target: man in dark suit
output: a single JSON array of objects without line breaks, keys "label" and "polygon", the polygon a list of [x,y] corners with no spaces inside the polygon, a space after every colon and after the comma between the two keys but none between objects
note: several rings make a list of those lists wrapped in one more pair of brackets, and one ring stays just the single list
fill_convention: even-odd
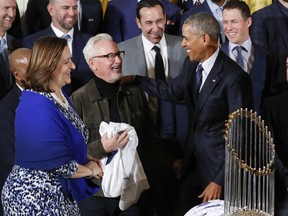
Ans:
[{"label": "man in dark suit", "polygon": [[225,42],[225,35],[223,31],[222,22],[222,14],[223,6],[225,5],[226,1],[227,0],[205,0],[203,3],[197,6],[193,7],[184,13],[181,18],[180,26],[179,31],[179,35],[181,35],[182,31],[182,26],[186,19],[187,18],[191,15],[196,14],[200,12],[205,12],[210,14],[214,16],[217,20],[220,26],[220,31],[221,35],[220,39],[221,43]]},{"label": "man in dark suit", "polygon": [[181,8],[181,12],[184,13],[191,8],[201,4],[206,0],[179,0],[177,3],[177,5]]},{"label": "man in dark suit", "polygon": [[288,160],[287,156],[288,150],[288,138],[287,134],[288,122],[288,116],[287,114],[288,106],[288,56],[286,53],[286,57],[282,64],[286,69],[286,79],[287,81],[285,87],[286,88],[281,94],[268,98],[264,100],[263,111],[263,117],[268,128],[272,135],[274,144],[275,144],[275,149],[277,156],[275,160],[276,162],[275,185],[275,215],[280,216],[288,216]]},{"label": "man in dark suit", "polygon": [[91,35],[82,32],[77,30],[74,26],[77,20],[78,13],[77,6],[77,0],[51,0],[47,7],[49,13],[51,17],[52,21],[51,25],[47,28],[34,34],[28,36],[24,38],[23,42],[23,46],[28,48],[32,48],[33,44],[39,37],[49,35],[54,35],[58,37],[64,37],[69,34],[68,45],[72,54],[72,60],[77,68],[71,72],[71,84],[64,86],[63,89],[66,94],[69,95],[77,89],[88,82],[92,75],[92,73],[89,67],[84,58],[82,51],[86,43],[91,36]]},{"label": "man in dark suit", "polygon": [[[252,83],[254,106],[254,110],[258,113],[260,112],[262,103],[264,98],[265,97],[269,96],[268,89],[265,88],[267,80],[267,54],[264,49],[254,44],[251,40],[249,34],[249,28],[252,24],[252,20],[250,10],[248,5],[243,1],[239,1],[235,0],[227,2],[223,8],[223,29],[225,34],[229,41],[225,41],[225,43],[221,45],[221,49],[229,56],[239,64],[249,75],[251,79]],[[241,54],[238,54],[237,50],[239,46]]]},{"label": "man in dark suit", "polygon": [[[137,16],[136,19],[137,24],[143,33],[133,38],[125,41],[118,44],[119,49],[126,52],[123,60],[122,69],[123,75],[139,75],[151,77],[157,79],[157,75],[155,59],[156,53],[153,47],[157,46],[160,50],[164,65],[164,79],[169,79],[178,76],[183,64],[186,54],[185,50],[181,46],[181,38],[177,36],[171,35],[164,33],[166,22],[164,8],[161,2],[157,0],[143,0],[138,3],[136,11]],[[171,154],[175,159],[175,167],[178,161],[176,159],[182,158],[182,152],[187,135],[187,127],[188,127],[186,106],[173,104],[153,97],[149,97],[149,109],[158,133],[163,140],[165,148],[169,149]],[[177,182],[176,175],[177,173],[173,172],[172,165],[166,164],[170,166],[170,171],[160,168],[153,176],[155,180],[151,187],[153,194],[155,208],[159,216],[163,215],[168,216],[171,214],[175,199],[171,199],[170,195],[177,190]],[[168,163],[164,159],[163,163]],[[173,189],[170,185],[174,185]]]},{"label": "man in dark suit", "polygon": [[272,4],[261,9],[252,14],[252,18],[253,22],[250,28],[250,35],[253,43],[259,46],[264,47],[269,54],[268,64],[271,75],[269,78],[272,92],[274,95],[278,94],[282,91],[282,87],[286,82],[286,76],[285,71],[280,69],[281,62],[280,62],[282,58],[286,53],[288,49],[288,27],[287,23],[288,17],[288,4],[287,0],[275,0]]},{"label": "man in dark suit", "polygon": [[1,40],[0,45],[0,99],[2,99],[8,92],[12,87],[14,82],[14,79],[10,72],[9,65],[8,57],[10,52],[19,47],[20,45],[19,41],[18,41],[10,35],[7,34],[7,31],[11,28],[16,16],[16,10],[17,6],[15,0],[0,0],[0,40]]},{"label": "man in dark suit", "polygon": [[[33,34],[48,27],[51,22],[51,18],[49,13],[47,9],[48,3],[49,5],[49,0],[29,0],[27,4],[27,8],[25,13],[25,17],[23,26],[24,36],[29,36],[27,35]],[[100,32],[103,14],[101,2],[98,0],[78,0],[78,9],[79,13],[78,20],[80,17],[81,21],[80,23],[81,24],[77,23],[76,27],[83,32],[93,35],[95,35]]]},{"label": "man in dark suit", "polygon": [[[135,20],[136,14],[136,9],[138,1],[136,0],[114,0],[108,2],[107,8],[105,14],[103,22],[103,32],[110,34],[113,38],[114,41],[118,43],[134,37],[142,33],[136,24]],[[179,27],[180,15],[180,9],[175,5],[168,0],[161,0],[162,4],[163,4],[166,15],[166,33],[175,34],[177,33]]]},{"label": "man in dark suit", "polygon": [[187,18],[183,25],[182,30],[183,38],[182,45],[187,52],[188,56],[185,60],[183,68],[179,76],[165,82],[161,81],[155,82],[155,80],[145,77],[135,76],[134,81],[149,94],[160,97],[175,102],[184,100],[187,104],[189,119],[189,136],[186,145],[186,149],[184,157],[181,177],[181,182],[178,199],[179,205],[176,215],[183,215],[192,207],[202,202],[223,197],[224,175],[225,153],[225,142],[223,136],[223,131],[225,128],[225,122],[231,112],[241,108],[252,108],[253,104],[251,82],[248,74],[236,63],[219,49],[220,28],[217,20],[211,15],[207,13],[198,13]]},{"label": "man in dark suit", "polygon": [[[14,164],[15,152],[15,146],[14,129],[15,111],[17,106],[19,102],[19,98],[22,94],[21,90],[25,87],[23,82],[26,80],[26,73],[30,59],[31,55],[31,50],[24,48],[20,48],[11,53],[10,58],[10,63],[11,71],[16,81],[13,87],[9,92],[0,102],[0,147],[2,154],[0,158],[0,191],[1,191],[5,181],[11,171]],[[3,209],[0,201],[0,215],[3,215]]]}]

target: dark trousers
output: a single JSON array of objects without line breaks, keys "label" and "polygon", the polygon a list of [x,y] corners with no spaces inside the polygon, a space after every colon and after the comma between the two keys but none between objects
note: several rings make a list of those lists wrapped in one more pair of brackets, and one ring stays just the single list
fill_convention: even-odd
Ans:
[{"label": "dark trousers", "polygon": [[99,197],[93,196],[78,203],[80,210],[80,212],[82,216],[139,216],[138,210],[136,205],[134,204],[124,211],[119,210],[119,202],[120,198],[113,198]]},{"label": "dark trousers", "polygon": [[276,209],[275,214],[277,216],[287,216],[288,214],[288,193],[285,198],[281,203],[277,203],[276,205]]},{"label": "dark trousers", "polygon": [[186,213],[193,207],[202,203],[202,199],[197,198],[203,191],[196,176],[195,176],[193,172],[191,172],[182,180],[179,186],[178,192],[178,196],[176,207],[175,216],[182,216]]}]

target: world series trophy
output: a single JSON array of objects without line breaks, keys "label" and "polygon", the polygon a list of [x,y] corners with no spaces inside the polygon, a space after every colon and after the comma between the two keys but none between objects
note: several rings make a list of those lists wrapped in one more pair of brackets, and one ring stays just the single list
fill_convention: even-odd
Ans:
[{"label": "world series trophy", "polygon": [[271,135],[260,116],[257,116],[257,113],[244,109],[240,109],[229,115],[224,136],[226,144],[225,157],[225,174],[224,197],[224,216],[232,215],[235,216],[241,215],[266,216],[274,216],[274,184],[275,173],[274,166],[275,148]]}]

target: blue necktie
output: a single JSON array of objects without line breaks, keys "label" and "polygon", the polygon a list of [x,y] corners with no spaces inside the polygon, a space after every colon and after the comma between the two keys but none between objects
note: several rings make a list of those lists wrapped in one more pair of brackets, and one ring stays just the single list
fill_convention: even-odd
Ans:
[{"label": "blue necktie", "polygon": [[65,34],[60,37],[67,40],[67,43],[71,38],[72,37],[68,34]]},{"label": "blue necktie", "polygon": [[241,46],[237,46],[234,48],[237,52],[236,61],[242,68],[243,70],[244,68],[244,61],[242,53],[243,47]]},{"label": "blue necktie", "polygon": [[200,0],[196,0],[194,4],[195,5],[201,5],[201,1]]},{"label": "blue necktie", "polygon": [[196,103],[200,89],[202,82],[202,76],[203,68],[201,64],[199,64],[196,70],[194,75],[193,86],[193,99],[194,103]]},{"label": "blue necktie", "polygon": [[4,63],[5,73],[4,71],[5,75],[4,75],[7,79],[8,84],[10,87],[13,83],[13,80],[10,70],[8,55],[7,51],[7,47],[6,42],[4,38],[1,38],[0,43],[0,49],[2,58],[4,62],[2,63]]}]

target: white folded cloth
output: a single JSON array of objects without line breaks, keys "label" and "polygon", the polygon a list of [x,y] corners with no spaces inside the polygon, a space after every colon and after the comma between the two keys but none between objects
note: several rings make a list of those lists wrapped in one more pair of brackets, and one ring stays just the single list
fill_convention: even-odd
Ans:
[{"label": "white folded cloth", "polygon": [[106,164],[108,157],[104,157],[101,161],[104,174],[101,187],[105,197],[116,197],[120,196],[119,208],[122,210],[125,210],[131,206],[132,204],[137,202],[142,192],[150,187],[137,151],[138,142],[138,138],[136,132],[134,128],[128,124],[111,122],[108,125],[106,122],[102,121],[100,125],[99,132],[102,137],[106,133],[109,138],[116,134],[125,130],[128,130],[129,137],[129,141],[125,146],[121,147],[110,162],[111,163]]},{"label": "white folded cloth", "polygon": [[215,200],[211,200],[209,201],[196,206],[189,210],[184,216],[220,216],[224,216],[224,200],[220,200],[219,199]]}]

